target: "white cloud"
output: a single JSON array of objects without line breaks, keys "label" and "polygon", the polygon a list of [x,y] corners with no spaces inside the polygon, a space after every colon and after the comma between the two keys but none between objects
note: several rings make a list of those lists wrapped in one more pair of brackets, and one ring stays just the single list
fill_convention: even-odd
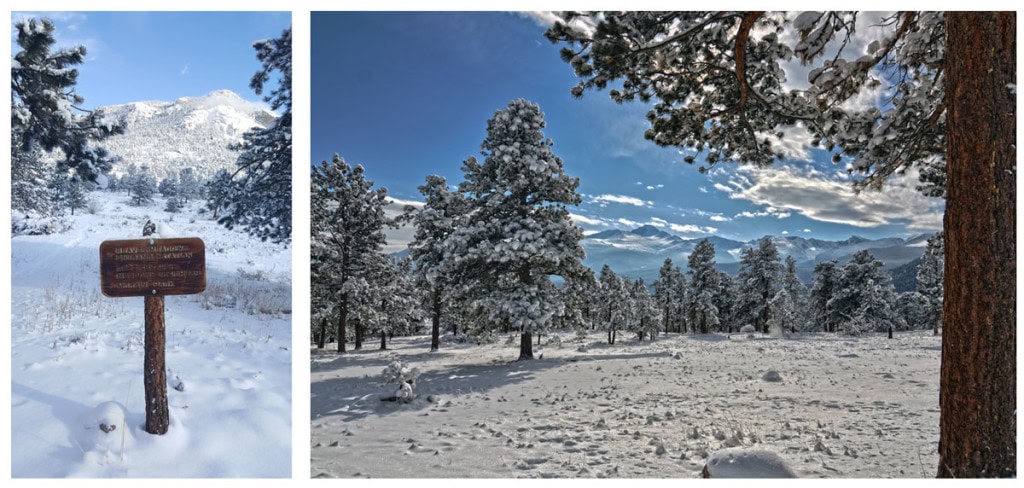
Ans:
[{"label": "white cloud", "polygon": [[607,226],[608,224],[601,220],[588,217],[581,215],[570,213],[570,217],[575,223],[579,224]]},{"label": "white cloud", "polygon": [[868,228],[894,224],[905,224],[911,230],[933,230],[941,228],[944,204],[942,200],[925,197],[914,189],[917,183],[917,172],[911,171],[905,176],[892,176],[881,192],[870,190],[855,193],[850,183],[833,179],[809,166],[780,165],[766,168],[743,166],[736,169],[750,177],[729,198],[746,200],[766,208],[760,212],[741,212],[737,217],[751,217],[773,216],[779,218],[789,217],[792,211],[815,220]]},{"label": "white cloud", "polygon": [[648,185],[647,187],[646,185],[646,189],[649,190],[653,190],[656,188],[653,186]]},{"label": "white cloud", "polygon": [[180,71],[179,74],[183,76],[188,74],[189,70],[189,65],[187,64],[186,63]]},{"label": "white cloud", "polygon": [[714,182],[713,187],[721,191],[731,194],[734,192],[734,189],[720,183],[715,183]]},{"label": "white cloud", "polygon": [[732,220],[731,218],[719,215],[712,215],[711,217],[710,215],[710,220],[714,222],[727,222]]},{"label": "white cloud", "polygon": [[653,205],[653,202],[647,201],[633,197],[621,195],[612,195],[606,194],[594,197],[593,201],[597,203],[608,203],[608,202],[625,204],[643,207]]},{"label": "white cloud", "polygon": [[789,233],[788,231],[784,230],[780,233],[783,235],[788,235]]},{"label": "white cloud", "polygon": [[698,188],[700,192],[704,193],[708,193],[707,187],[701,186]]},{"label": "white cloud", "polygon": [[687,234],[702,234],[700,235],[712,234],[718,230],[716,227],[702,227],[690,224],[683,225],[671,223],[668,227],[675,232]]},{"label": "white cloud", "polygon": [[623,225],[630,227],[638,227],[642,225],[641,223],[631,220],[624,218],[620,218],[615,221]]},{"label": "white cloud", "polygon": [[388,204],[392,204],[400,206],[404,206],[406,205],[415,207],[420,208],[426,204],[424,202],[420,201],[403,200],[388,196],[386,199]]},{"label": "white cloud", "polygon": [[806,233],[810,233],[811,231],[811,230],[806,228],[802,230],[804,231],[802,232]]}]

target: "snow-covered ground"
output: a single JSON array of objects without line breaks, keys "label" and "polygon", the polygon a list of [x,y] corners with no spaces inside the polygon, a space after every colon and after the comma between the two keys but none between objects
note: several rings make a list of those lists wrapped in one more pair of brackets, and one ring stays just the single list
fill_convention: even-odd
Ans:
[{"label": "snow-covered ground", "polygon": [[[80,210],[64,233],[42,236],[12,237],[11,275],[12,476],[23,477],[291,477],[291,247],[266,243],[218,226],[207,217],[195,217],[196,202],[179,214],[164,213],[162,197],[148,207],[130,207],[126,194],[93,193],[95,214]],[[170,428],[165,436],[145,433],[143,374],[143,298],[107,298],[100,293],[99,246],[104,239],[139,239],[147,218],[158,224],[159,237],[201,237],[206,246],[207,286],[204,294],[165,297],[166,351]]]},{"label": "snow-covered ground", "polygon": [[[776,453],[797,476],[812,478],[933,478],[937,464],[940,339],[927,330],[857,338],[828,334],[806,334],[787,339],[745,335],[663,336],[653,343],[622,340],[612,347],[602,343],[603,333],[593,333],[582,344],[565,335],[560,342],[544,336],[544,345],[534,349],[536,360],[517,362],[518,340],[483,346],[443,344],[441,351],[429,353],[429,337],[396,338],[385,352],[372,340],[361,350],[340,355],[333,349],[311,350],[311,477],[555,477],[698,478],[709,456],[720,460],[748,458],[763,462]],[[380,396],[394,394],[396,385],[382,385],[382,370],[395,358],[423,371],[416,384],[417,400],[409,405],[381,401]],[[762,466],[736,467],[749,476],[768,473]]]}]

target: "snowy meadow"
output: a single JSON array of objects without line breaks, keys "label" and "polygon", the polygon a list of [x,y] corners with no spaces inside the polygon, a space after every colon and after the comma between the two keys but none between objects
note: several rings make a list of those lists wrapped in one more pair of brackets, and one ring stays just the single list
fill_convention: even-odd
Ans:
[{"label": "snowy meadow", "polygon": [[[91,192],[89,208],[53,221],[59,232],[47,235],[17,235],[12,238],[11,274],[12,470],[13,477],[289,477],[291,473],[291,247],[272,244],[217,225],[206,215],[196,215],[200,203],[193,202],[177,213],[167,213],[161,196],[147,206],[131,206],[125,193]],[[207,287],[203,294],[165,297],[167,389],[171,423],[168,433],[159,437],[145,432],[143,373],[143,298],[107,298],[100,293],[99,244],[106,239],[140,239],[145,221],[157,223],[157,237],[199,237],[205,242]]]},{"label": "snowy meadow", "polygon": [[[384,352],[375,345],[338,355],[334,345],[312,351],[311,476],[321,478],[495,478],[698,478],[709,458],[738,449],[775,452],[797,476],[809,478],[928,478],[934,476],[939,432],[938,387],[941,340],[928,330],[857,336],[802,332],[783,339],[757,334],[660,335],[655,342],[624,339],[610,346],[599,331],[577,341],[575,334],[545,335],[530,361],[517,361],[518,334],[485,346],[444,342],[440,351],[430,352],[428,336],[395,337]],[[382,372],[395,359],[420,370],[412,403],[381,400],[396,395],[396,384],[385,384]],[[764,474],[748,470],[746,478]]]}]

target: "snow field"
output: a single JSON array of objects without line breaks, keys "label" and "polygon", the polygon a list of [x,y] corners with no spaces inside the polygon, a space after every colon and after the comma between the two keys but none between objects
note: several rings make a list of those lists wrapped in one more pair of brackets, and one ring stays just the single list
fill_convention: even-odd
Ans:
[{"label": "snow field", "polygon": [[[12,477],[288,477],[291,473],[291,388],[290,247],[269,244],[220,227],[206,217],[196,216],[197,202],[178,214],[166,214],[162,197],[147,207],[130,207],[125,193],[91,192],[98,213],[69,217],[70,229],[57,235],[17,236],[12,239]],[[103,240],[141,238],[142,225],[149,218],[158,224],[159,237],[201,237],[206,245],[207,293],[165,297],[167,389],[171,424],[168,433],[158,437],[145,432],[143,373],[143,298],[107,298],[99,292],[99,245]]]},{"label": "snow field", "polygon": [[[937,463],[939,339],[928,332],[902,332],[891,341],[883,334],[854,338],[824,334],[797,335],[793,340],[744,335],[662,336],[655,343],[624,340],[613,346],[604,345],[601,332],[590,335],[586,344],[573,343],[570,333],[562,336],[562,346],[534,346],[537,360],[516,362],[518,348],[506,345],[471,346],[443,343],[441,351],[430,354],[428,337],[395,338],[387,352],[373,346],[339,356],[333,349],[312,350],[311,476],[315,477],[432,478],[501,477],[698,478],[710,455],[738,447],[776,453],[797,476],[815,478],[932,477]],[[395,358],[423,371],[416,383],[417,401],[404,405],[378,399],[394,393],[395,385],[382,385],[381,370]],[[762,379],[768,371],[776,371],[781,382]]]}]

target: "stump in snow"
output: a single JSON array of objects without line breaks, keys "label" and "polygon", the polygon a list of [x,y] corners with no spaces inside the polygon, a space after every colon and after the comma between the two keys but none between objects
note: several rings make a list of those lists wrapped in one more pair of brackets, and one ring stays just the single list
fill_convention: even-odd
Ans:
[{"label": "stump in snow", "polygon": [[797,476],[781,457],[772,451],[747,449],[727,449],[716,452],[709,457],[702,471],[702,478],[796,478]]},{"label": "stump in snow", "polygon": [[756,328],[752,325],[748,324],[741,327],[740,332],[743,333],[747,334],[756,332]]}]

